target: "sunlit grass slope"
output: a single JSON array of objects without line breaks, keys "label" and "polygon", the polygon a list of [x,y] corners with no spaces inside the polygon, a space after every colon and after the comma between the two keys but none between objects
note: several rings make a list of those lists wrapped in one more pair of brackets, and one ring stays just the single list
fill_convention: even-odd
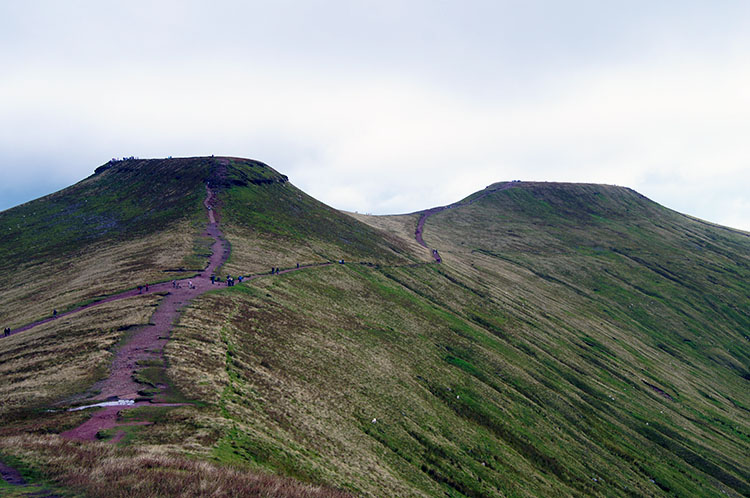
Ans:
[{"label": "sunlit grass slope", "polygon": [[[326,482],[372,496],[625,495],[744,495],[748,494],[750,435],[748,372],[749,241],[747,234],[693,220],[668,210],[627,189],[589,185],[523,184],[429,218],[424,239],[443,254],[444,265],[340,265],[252,281],[249,285],[211,294],[184,316],[169,347],[172,376],[183,390],[190,389],[218,413],[214,456],[218,461],[246,463],[309,480]],[[403,223],[372,223],[395,230],[394,237],[406,237]]]},{"label": "sunlit grass slope", "polygon": [[109,163],[97,169],[94,175],[66,189],[0,213],[0,302],[0,324],[13,327],[47,316],[56,308],[61,311],[79,303],[144,283],[168,279],[174,274],[164,270],[203,268],[206,251],[198,235],[206,223],[202,202],[206,195],[205,183],[213,172],[211,157],[166,160],[128,160]]}]

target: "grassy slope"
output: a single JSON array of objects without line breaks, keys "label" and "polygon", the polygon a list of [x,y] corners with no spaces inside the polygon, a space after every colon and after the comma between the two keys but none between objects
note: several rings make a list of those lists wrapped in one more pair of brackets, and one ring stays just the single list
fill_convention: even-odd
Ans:
[{"label": "grassy slope", "polygon": [[[8,317],[12,317],[14,327],[45,314],[48,308],[61,308],[147,281],[165,278],[164,269],[202,264],[200,240],[196,235],[206,222],[201,204],[206,179],[225,192],[225,202],[253,216],[261,214],[257,203],[289,201],[289,206],[269,206],[270,216],[279,216],[280,210],[299,209],[317,216],[315,225],[294,216],[286,218],[288,238],[271,233],[277,257],[280,248],[293,240],[302,248],[301,255],[316,260],[367,255],[388,260],[403,260],[396,241],[389,241],[367,226],[342,215],[299,192],[271,168],[251,160],[197,159],[166,161],[124,161],[64,191],[3,213],[0,220],[11,226],[23,219],[26,227],[1,247],[9,261],[4,273],[24,276],[43,268],[47,278],[15,287],[7,277],[8,289],[2,294]],[[68,482],[54,452],[63,447],[36,439],[23,439],[24,449],[11,436],[18,433],[56,433],[80,423],[80,414],[46,414],[42,409],[62,398],[86,389],[106,372],[114,346],[135,326],[144,326],[157,300],[156,296],[108,304],[0,341],[0,371],[5,382],[0,390],[0,415],[5,421],[0,436],[0,453],[25,455],[20,467],[36,479],[40,473]],[[129,429],[124,444],[129,447],[154,444],[155,451],[175,458],[187,451],[200,456],[206,453],[224,428],[212,410],[198,407],[170,410],[145,430]],[[105,466],[91,468],[77,485],[96,495],[96,475],[112,471]],[[278,493],[304,491],[307,487],[277,481]],[[245,273],[248,266],[238,250],[234,259]],[[251,243],[229,236],[239,250]],[[247,226],[229,223],[227,229],[248,232]],[[90,220],[110,219],[105,229]],[[46,237],[48,227],[55,226],[55,237]],[[254,203],[252,208],[243,208],[241,203]],[[323,495],[337,494],[323,488]],[[138,433],[133,441],[130,432]]]},{"label": "grassy slope", "polygon": [[745,234],[697,222],[667,210],[626,189],[597,186],[526,184],[431,218],[424,233],[428,244],[440,248],[445,265],[364,267],[359,265],[335,266],[253,281],[250,286],[213,293],[183,319],[171,347],[172,376],[220,412],[224,424],[213,454],[220,461],[243,462],[316,481],[322,480],[366,494],[485,496],[504,494],[692,494],[749,493],[747,354],[748,239]]},{"label": "grassy slope", "polygon": [[291,268],[297,264],[316,263],[339,260],[396,263],[405,263],[415,257],[409,255],[408,242],[371,227],[319,202],[293,186],[285,177],[266,165],[255,161],[232,159],[227,169],[226,188],[222,196],[223,208],[222,228],[232,246],[232,254],[222,273],[237,274],[269,273],[271,267]]},{"label": "grassy slope", "polygon": [[[231,273],[262,273],[274,266],[339,259],[374,262],[379,265],[334,265],[263,279],[203,296],[182,317],[167,348],[170,375],[181,391],[205,404],[168,411],[149,426],[133,429],[115,455],[126,459],[119,469],[136,476],[142,451],[177,457],[186,454],[343,487],[365,495],[434,496],[554,495],[559,494],[651,495],[669,490],[676,495],[747,493],[749,435],[747,382],[748,348],[741,332],[748,330],[748,236],[685,218],[622,188],[526,184],[429,218],[424,240],[441,251],[445,264],[414,264],[429,258],[408,242],[414,231],[404,217],[377,220],[373,225],[393,232],[389,237],[312,200],[262,163],[233,159],[227,166],[222,220],[234,254],[224,270]],[[8,438],[8,434],[57,432],[75,423],[71,415],[30,413],[0,430],[0,452],[23,456],[27,465],[60,476],[54,440]],[[23,368],[14,370],[13,383],[26,382],[43,401],[56,391],[43,382],[60,363],[40,361],[24,377]],[[92,347],[70,352],[71,372],[91,364],[111,343],[91,341]],[[31,355],[47,347],[56,328],[32,343],[19,336],[0,344]],[[112,309],[110,330],[131,323],[128,309]],[[94,331],[102,316],[83,317],[70,330]],[[93,479],[104,467],[91,466]],[[661,389],[673,399],[658,394],[650,385]]]},{"label": "grassy slope", "polygon": [[50,315],[53,308],[64,310],[102,295],[134,287],[139,284],[172,278],[163,270],[201,267],[206,263],[200,254],[205,252],[197,235],[204,225],[205,217],[202,202],[205,197],[205,181],[211,174],[210,159],[196,159],[123,161],[101,167],[98,173],[66,189],[0,213],[0,275],[0,324],[15,327]]}]

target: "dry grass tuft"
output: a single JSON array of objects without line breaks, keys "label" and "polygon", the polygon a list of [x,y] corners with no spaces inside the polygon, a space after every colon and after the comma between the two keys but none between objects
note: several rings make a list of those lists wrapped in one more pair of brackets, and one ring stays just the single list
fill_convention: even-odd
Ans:
[{"label": "dry grass tuft", "polygon": [[58,401],[61,397],[69,396],[89,388],[93,383],[106,375],[112,359],[112,352],[118,343],[132,328],[147,324],[159,297],[154,295],[144,295],[97,306],[0,340],[0,377],[3,381],[0,385],[0,415],[6,415],[12,411],[37,407]]},{"label": "dry grass tuft", "polygon": [[84,492],[86,496],[114,498],[183,496],[242,497],[250,496],[265,497],[345,497],[350,495],[342,491],[329,488],[301,483],[288,478],[248,471],[235,467],[226,467],[142,448],[136,449],[125,449],[99,443],[77,443],[64,440],[57,436],[22,436],[0,438],[0,451],[18,458],[32,471],[43,475],[55,482],[77,492]]}]

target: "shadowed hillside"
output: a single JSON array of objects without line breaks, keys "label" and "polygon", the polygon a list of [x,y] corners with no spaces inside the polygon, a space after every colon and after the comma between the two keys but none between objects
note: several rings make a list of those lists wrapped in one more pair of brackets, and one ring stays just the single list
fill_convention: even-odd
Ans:
[{"label": "shadowed hillside", "polygon": [[[135,462],[144,447],[178,458],[188,456],[242,469],[275,473],[368,496],[495,496],[608,495],[744,496],[750,493],[750,389],[750,238],[748,234],[688,218],[656,204],[628,189],[601,185],[516,183],[500,191],[494,185],[426,218],[422,234],[427,247],[439,249],[443,264],[431,263],[430,251],[413,242],[418,216],[349,216],[317,202],[290,184],[287,178],[260,162],[232,158],[191,159],[195,183],[186,182],[172,219],[165,204],[163,232],[198,219],[205,181],[220,189],[218,215],[233,252],[221,273],[256,275],[276,268],[343,260],[347,262],[250,280],[203,295],[183,311],[166,347],[166,381],[193,404],[156,415],[134,410],[128,416],[151,424],[134,426],[112,451]],[[146,324],[155,296],[106,304],[59,324],[47,325],[0,341],[0,372],[8,383],[0,392],[9,421],[0,432],[0,453],[27,472],[66,483],[51,463],[55,445],[33,434],[59,432],[79,423],[80,414],[43,412],[54,397],[81,389],[92,368],[106,369],[109,352],[130,328]],[[142,174],[117,164],[71,188],[84,188],[120,174],[138,184]],[[124,217],[118,235],[98,240],[104,252],[142,237]],[[181,257],[199,256],[199,229],[194,226]],[[64,378],[55,378],[57,345],[69,355]],[[23,410],[18,391],[27,392],[40,410]],[[60,249],[60,262],[77,260],[79,252]],[[164,269],[146,262],[141,280]],[[163,186],[149,178],[154,198]],[[115,182],[111,196],[124,195]],[[49,359],[33,363],[29,354]],[[72,353],[77,341],[87,346]]]}]

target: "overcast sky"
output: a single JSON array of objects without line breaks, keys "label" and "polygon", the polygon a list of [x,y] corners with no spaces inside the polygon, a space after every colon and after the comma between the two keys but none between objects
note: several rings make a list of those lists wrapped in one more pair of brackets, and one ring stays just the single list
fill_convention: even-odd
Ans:
[{"label": "overcast sky", "polygon": [[335,208],[378,214],[403,213],[453,202],[494,182],[513,179],[604,183],[627,186],[674,210],[750,231],[750,2],[744,0],[492,1],[75,1],[0,0],[0,210],[78,182],[112,157],[228,155],[260,159],[288,176],[295,185]]}]

